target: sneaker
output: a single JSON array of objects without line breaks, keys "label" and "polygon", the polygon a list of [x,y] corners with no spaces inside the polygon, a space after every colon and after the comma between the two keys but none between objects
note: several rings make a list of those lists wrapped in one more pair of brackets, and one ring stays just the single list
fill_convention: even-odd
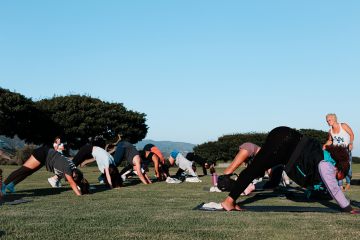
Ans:
[{"label": "sneaker", "polygon": [[125,182],[126,178],[125,174],[124,176],[123,174],[121,177],[123,181],[124,182]]},{"label": "sneaker", "polygon": [[58,187],[62,187],[61,183],[61,179],[58,179],[56,182],[56,186]]},{"label": "sneaker", "polygon": [[48,180],[51,186],[53,187],[57,187],[57,182],[54,178],[53,180],[53,177],[49,177],[51,178],[48,178]]},{"label": "sneaker", "polygon": [[5,195],[6,193],[5,189],[6,187],[6,186],[3,182],[2,184],[2,194]]},{"label": "sneaker", "polygon": [[98,178],[99,182],[101,183],[105,183],[105,180],[103,178],[99,177]]}]

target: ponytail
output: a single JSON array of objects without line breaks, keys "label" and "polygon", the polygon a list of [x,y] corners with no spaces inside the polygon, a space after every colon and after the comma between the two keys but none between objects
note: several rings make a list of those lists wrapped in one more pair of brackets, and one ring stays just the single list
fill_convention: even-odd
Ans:
[{"label": "ponytail", "polygon": [[116,188],[123,187],[123,181],[120,174],[118,169],[114,164],[110,164],[109,167],[109,172],[113,187]]},{"label": "ponytail", "polygon": [[90,192],[90,185],[86,179],[84,178],[83,177],[83,173],[78,169],[76,169],[74,170],[75,176],[73,177],[76,184],[80,187],[82,195],[83,194],[89,194]]}]

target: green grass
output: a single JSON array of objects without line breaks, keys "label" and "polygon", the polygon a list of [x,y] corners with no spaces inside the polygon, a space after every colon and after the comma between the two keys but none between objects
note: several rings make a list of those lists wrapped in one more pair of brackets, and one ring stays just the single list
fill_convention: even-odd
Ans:
[{"label": "green grass", "polygon": [[[17,194],[6,194],[3,199],[28,199],[34,201],[18,205],[0,205],[0,237],[7,239],[245,239],[358,239],[360,235],[360,215],[354,215],[342,213],[282,213],[260,212],[217,212],[193,211],[192,209],[202,202],[220,202],[225,199],[228,193],[213,193],[201,190],[205,186],[210,187],[212,183],[212,176],[201,177],[202,183],[192,183],[170,184],[163,182],[147,185],[141,184],[139,180],[132,180],[125,182],[126,188],[110,190],[96,181],[100,173],[97,168],[93,167],[80,168],[91,185],[96,187],[96,193],[84,196],[76,196],[67,183],[63,182],[63,188],[51,188],[46,179],[52,175],[43,168],[16,186]],[[316,207],[335,206],[335,201],[311,202],[296,202],[288,200],[281,200],[277,197],[264,199],[244,197],[240,199],[247,205],[307,206]],[[360,201],[360,187],[352,186],[350,190],[345,192],[346,196]],[[4,179],[18,166],[2,166]],[[354,164],[353,168],[354,178],[360,179],[360,165]],[[223,173],[224,169],[217,168],[217,174]]]}]

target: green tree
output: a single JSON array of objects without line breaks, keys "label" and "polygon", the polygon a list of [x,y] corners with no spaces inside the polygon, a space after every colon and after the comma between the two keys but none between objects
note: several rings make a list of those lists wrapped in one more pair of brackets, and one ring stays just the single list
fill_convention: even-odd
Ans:
[{"label": "green tree", "polygon": [[18,165],[22,165],[29,159],[32,154],[32,153],[37,147],[33,145],[28,145],[23,149],[19,149],[15,154],[15,155],[14,159],[11,159],[8,164],[10,165],[14,165],[14,164]]},{"label": "green tree", "polygon": [[146,137],[148,127],[145,123],[146,119],[145,114],[127,110],[122,103],[114,103],[104,102],[98,99],[83,95],[70,95],[66,96],[54,97],[50,99],[45,99],[35,103],[36,107],[42,112],[48,113],[52,122],[56,125],[52,130],[53,135],[52,140],[56,136],[60,136],[62,142],[66,142],[66,150],[73,149],[78,149],[85,144],[90,142],[96,145],[104,146],[107,140],[117,139],[117,134],[121,134],[123,139],[134,144]]}]

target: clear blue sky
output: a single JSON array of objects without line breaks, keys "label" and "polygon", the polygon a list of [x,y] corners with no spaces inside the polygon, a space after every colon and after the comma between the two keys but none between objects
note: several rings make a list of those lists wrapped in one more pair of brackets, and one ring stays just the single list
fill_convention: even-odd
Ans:
[{"label": "clear blue sky", "polygon": [[0,86],[37,100],[55,95],[78,94],[88,94],[106,101],[121,102],[129,109],[146,113],[149,130],[146,139],[186,142],[197,144],[215,140],[224,134],[240,132],[267,132],[280,125],[296,128],[309,128],[328,131],[325,114],[336,113],[340,122],[346,122],[355,132],[354,155],[360,157],[360,113],[359,109],[360,71],[360,1],[210,1],[156,1],[111,1],[7,1],[0,1]]}]

